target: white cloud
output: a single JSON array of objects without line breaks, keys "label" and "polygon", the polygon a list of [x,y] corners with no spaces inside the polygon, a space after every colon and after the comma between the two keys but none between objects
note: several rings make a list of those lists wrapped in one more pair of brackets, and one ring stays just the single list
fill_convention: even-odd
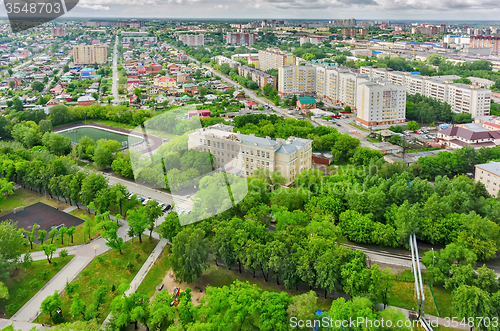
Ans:
[{"label": "white cloud", "polygon": [[99,4],[91,4],[79,3],[78,6],[82,8],[90,9],[98,11],[99,10],[110,10],[110,7],[108,6],[103,6]]}]

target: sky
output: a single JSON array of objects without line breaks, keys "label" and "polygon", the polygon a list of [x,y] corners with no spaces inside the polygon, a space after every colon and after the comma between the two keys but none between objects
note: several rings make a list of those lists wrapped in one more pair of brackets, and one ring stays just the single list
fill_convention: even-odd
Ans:
[{"label": "sky", "polygon": [[[339,19],[352,17],[362,20],[384,19],[391,20],[468,20],[487,20],[494,21],[499,20],[500,9],[499,0],[247,0],[102,0],[80,0],[76,8],[66,15],[67,18],[72,17],[100,18],[109,17],[132,18],[175,18],[179,19],[198,18],[243,19]],[[0,6],[0,16],[5,16],[5,10],[4,6]]]}]

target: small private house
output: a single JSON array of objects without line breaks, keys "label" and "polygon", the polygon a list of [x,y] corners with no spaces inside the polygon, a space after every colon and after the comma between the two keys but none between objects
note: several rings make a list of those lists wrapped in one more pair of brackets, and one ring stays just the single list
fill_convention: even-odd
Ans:
[{"label": "small private house", "polygon": [[166,95],[162,93],[157,96],[156,101],[158,103],[168,102],[168,99]]},{"label": "small private house", "polygon": [[191,95],[192,96],[196,94],[198,94],[198,85],[190,83],[183,85],[183,91]]},{"label": "small private house", "polygon": [[214,101],[218,99],[218,96],[213,94],[209,94],[205,95],[206,100],[209,101]]},{"label": "small private house", "polygon": [[96,100],[91,96],[85,95],[87,96],[83,96],[79,97],[77,101],[79,106],[89,106],[96,102]]},{"label": "small private house", "polygon": [[243,100],[244,98],[244,94],[242,92],[238,91],[234,91],[233,94],[233,98],[239,100]]},{"label": "small private house", "polygon": [[194,116],[197,116],[201,118],[210,117],[211,112],[209,111],[211,110],[194,110],[186,112],[189,119]]},{"label": "small private house", "polygon": [[52,99],[48,101],[45,106],[47,107],[51,107],[56,105],[60,105],[62,103],[58,100],[56,99]]},{"label": "small private house", "polygon": [[316,101],[314,98],[306,96],[302,96],[298,98],[297,103],[297,108],[299,108],[305,115],[307,112],[307,110],[316,108]]}]

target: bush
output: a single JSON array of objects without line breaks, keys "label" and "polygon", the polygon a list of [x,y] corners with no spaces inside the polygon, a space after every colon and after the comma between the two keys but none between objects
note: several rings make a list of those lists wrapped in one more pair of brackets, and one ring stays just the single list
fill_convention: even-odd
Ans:
[{"label": "bush", "polygon": [[134,256],[135,260],[139,260],[141,256],[140,253],[136,253]]},{"label": "bush", "polygon": [[127,270],[130,272],[132,272],[134,268],[134,264],[132,262],[128,262],[126,266]]},{"label": "bush", "polygon": [[32,289],[36,289],[39,285],[39,281],[36,279],[34,279],[30,281],[29,284]]},{"label": "bush", "polygon": [[104,262],[104,258],[101,256],[97,256],[96,259],[98,263],[103,263]]},{"label": "bush", "polygon": [[62,249],[59,253],[59,256],[62,258],[64,258],[68,256],[68,251],[66,249]]},{"label": "bush", "polygon": [[69,296],[73,296],[71,295],[78,289],[79,285],[78,283],[69,283],[67,280],[66,285],[66,291]]},{"label": "bush", "polygon": [[23,299],[28,294],[27,290],[23,289],[20,289],[17,294],[17,298],[19,299]]},{"label": "bush", "polygon": [[48,276],[49,272],[48,270],[44,270],[44,272],[43,270],[39,276],[39,278],[42,278],[40,279],[45,280]]},{"label": "bush", "polygon": [[111,288],[111,292],[115,293],[114,292],[116,291],[116,287],[115,284],[112,284]]},{"label": "bush", "polygon": [[27,268],[30,267],[33,261],[33,260],[30,253],[25,253],[23,258],[22,263],[23,267]]}]

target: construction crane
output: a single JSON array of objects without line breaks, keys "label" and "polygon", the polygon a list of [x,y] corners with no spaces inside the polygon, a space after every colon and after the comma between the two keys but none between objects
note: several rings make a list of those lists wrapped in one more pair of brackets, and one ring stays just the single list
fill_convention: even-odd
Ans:
[{"label": "construction crane", "polygon": [[417,60],[416,59],[416,54],[415,45],[412,44],[410,45],[413,53],[413,61]]}]

